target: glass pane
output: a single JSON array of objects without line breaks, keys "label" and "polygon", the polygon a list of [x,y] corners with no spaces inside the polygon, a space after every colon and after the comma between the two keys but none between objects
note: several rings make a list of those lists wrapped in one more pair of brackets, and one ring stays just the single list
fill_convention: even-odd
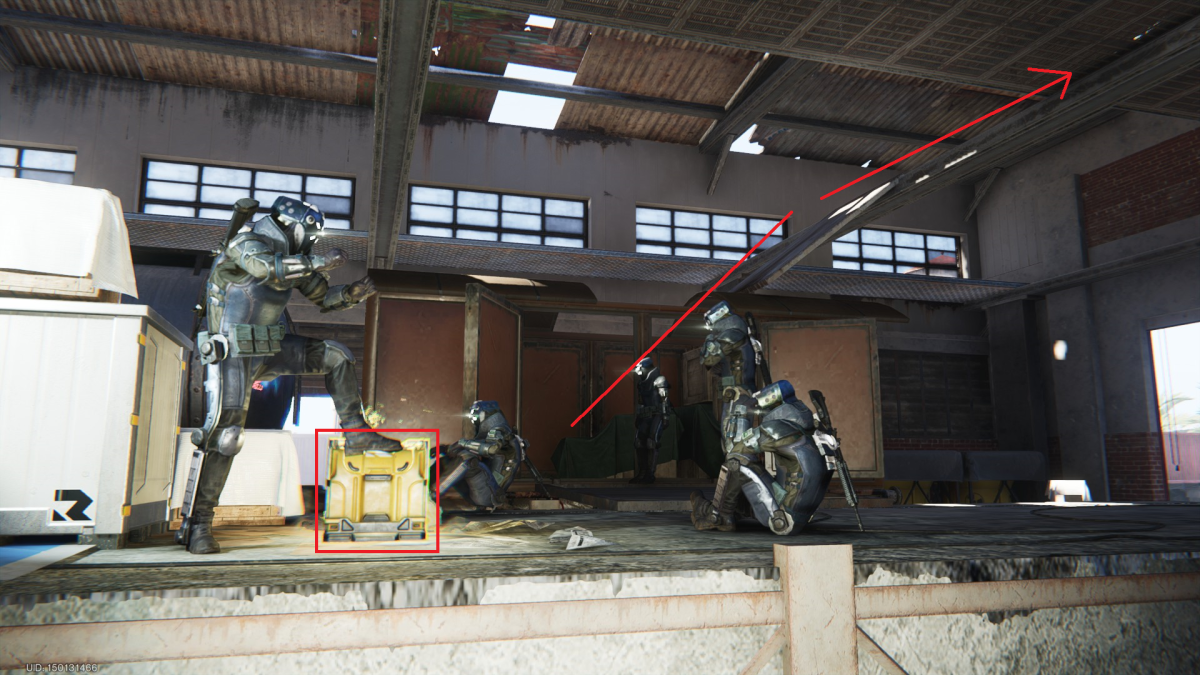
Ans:
[{"label": "glass pane", "polygon": [[505,228],[536,231],[541,229],[541,216],[504,212],[502,215],[501,225]]},{"label": "glass pane", "polygon": [[193,184],[174,183],[155,181],[147,181],[145,197],[149,199],[156,199],[191,202],[196,201],[197,187]]},{"label": "glass pane", "polygon": [[199,171],[198,166],[186,164],[150,161],[147,165],[147,178],[154,179],[168,180],[197,183]]},{"label": "glass pane", "polygon": [[0,167],[0,177],[16,177],[16,169],[7,167]]},{"label": "glass pane", "polygon": [[739,253],[728,251],[715,250],[717,251],[713,251],[713,258],[732,260],[740,260],[745,253]]},{"label": "glass pane", "polygon": [[501,241],[506,242],[528,244],[541,244],[541,236],[537,235],[533,235],[512,233],[503,233],[500,238]]},{"label": "glass pane", "polygon": [[18,177],[28,179],[64,184],[68,185],[73,184],[73,173],[66,173],[46,171],[22,169],[19,173]]},{"label": "glass pane", "polygon": [[955,278],[957,278],[958,274],[956,270],[938,269],[930,269],[928,273],[932,276]]},{"label": "glass pane", "polygon": [[892,233],[887,231],[864,229],[861,232],[862,242],[871,244],[892,245]]},{"label": "glass pane", "polygon": [[712,220],[713,224],[713,229],[718,230],[743,233],[747,231],[747,218],[721,215],[714,215]]},{"label": "glass pane", "polygon": [[582,218],[584,214],[584,204],[581,202],[547,199],[545,202],[545,213],[549,215],[564,216]]},{"label": "glass pane", "polygon": [[545,219],[545,229],[549,232],[556,232],[570,234],[583,234],[583,225],[584,221],[581,219],[561,217],[547,216]]},{"label": "glass pane", "polygon": [[332,178],[324,177],[310,176],[306,178],[307,188],[307,192],[346,197],[351,197],[353,192],[353,181],[349,179]]},{"label": "glass pane", "polygon": [[662,241],[671,241],[671,229],[666,227],[638,224],[636,226],[636,236],[639,240]]},{"label": "glass pane", "polygon": [[412,201],[418,203],[445,205],[453,205],[454,201],[454,190],[412,186]]},{"label": "glass pane", "polygon": [[251,183],[251,178],[252,172],[248,170],[237,169],[218,167],[204,167],[202,173],[202,183],[209,184],[242,187],[249,187]]},{"label": "glass pane", "polygon": [[944,265],[956,265],[956,255],[951,251],[937,251],[931,250],[927,252],[928,256],[928,261],[932,263]]},{"label": "glass pane", "polygon": [[645,244],[636,244],[636,250],[637,252],[654,254],[671,255],[671,247]]},{"label": "glass pane", "polygon": [[21,158],[21,167],[39,169],[74,172],[76,158],[74,153],[59,152],[25,149]]},{"label": "glass pane", "polygon": [[418,225],[413,225],[409,227],[409,234],[415,235],[441,237],[453,237],[452,230],[447,228],[441,228]]},{"label": "glass pane", "polygon": [[487,211],[472,209],[459,208],[457,211],[457,223],[464,225],[471,225],[491,227],[497,227],[499,220],[499,216],[497,211]]},{"label": "glass pane", "polygon": [[[750,232],[761,235],[770,231],[779,221],[777,220],[754,219],[750,219],[749,224]],[[783,230],[782,225],[779,230],[776,231],[776,234],[782,234]]]},{"label": "glass pane", "polygon": [[195,209],[191,207],[154,204],[146,204],[143,208],[144,213],[176,216],[195,217],[196,213]]},{"label": "glass pane", "polygon": [[298,200],[302,200],[299,193],[286,193],[277,191],[259,190],[254,191],[254,199],[260,202],[261,206],[268,208],[272,206],[277,198],[281,197],[287,197]]},{"label": "glass pane", "polygon": [[952,237],[938,236],[931,235],[927,237],[927,245],[929,249],[948,250],[957,250],[957,243],[956,238]]},{"label": "glass pane", "polygon": [[850,242],[859,242],[859,234],[857,230],[856,230],[840,237],[835,241]]},{"label": "glass pane", "polygon": [[709,214],[676,211],[674,216],[675,218],[674,223],[677,227],[688,228],[709,229]]},{"label": "glass pane", "polygon": [[922,275],[926,275],[926,269],[923,267],[916,267],[898,266],[897,269],[898,273],[903,274]]},{"label": "glass pane", "polygon": [[302,189],[303,178],[299,175],[260,171],[256,174],[255,183],[255,187],[263,189],[299,193]]},{"label": "glass pane", "polygon": [[864,263],[863,267],[864,271],[890,272],[894,273],[895,269],[894,266],[875,263]]},{"label": "glass pane", "polygon": [[346,230],[351,229],[351,221],[344,219],[339,219],[331,218],[325,220],[325,229],[341,229]]},{"label": "glass pane", "polygon": [[421,204],[412,204],[410,208],[410,219],[418,221],[422,221],[442,223],[453,223],[453,209],[445,207],[432,206]]},{"label": "glass pane", "polygon": [[713,245],[738,248],[743,250],[748,248],[747,235],[729,232],[714,231],[713,236]]},{"label": "glass pane", "polygon": [[205,185],[201,187],[200,196],[200,201],[209,204],[227,204],[232,205],[238,200],[250,196],[250,191],[246,189],[227,187],[217,187]]},{"label": "glass pane", "polygon": [[671,225],[671,212],[666,210],[637,207],[636,210],[636,222],[644,224],[667,225]]},{"label": "glass pane", "polygon": [[773,236],[769,237],[759,245],[756,252],[768,249],[782,241],[782,237]]},{"label": "glass pane", "polygon": [[201,208],[199,211],[199,218],[211,219],[228,221],[232,216],[232,210],[225,210],[206,208]]},{"label": "glass pane", "polygon": [[863,252],[861,257],[882,260],[891,260],[893,257],[892,248],[888,246],[864,245],[862,248]]},{"label": "glass pane", "polygon": [[[925,262],[925,251],[920,249],[896,248],[895,251],[896,260],[908,262],[922,263]],[[899,239],[899,235],[896,237]]]},{"label": "glass pane", "polygon": [[681,247],[675,247],[674,251],[677,256],[706,258],[710,257],[710,251],[703,249],[697,249]]},{"label": "glass pane", "polygon": [[469,240],[492,241],[498,241],[498,236],[496,232],[488,232],[463,229],[459,229],[457,232],[457,238]]},{"label": "glass pane", "polygon": [[349,198],[320,195],[308,195],[307,201],[320,209],[323,213],[342,214],[349,214],[351,209],[351,201]]},{"label": "glass pane", "polygon": [[860,263],[856,262],[834,260],[833,263],[833,269],[861,270]]},{"label": "glass pane", "polygon": [[457,202],[459,206],[483,209],[488,209],[495,210],[499,208],[499,196],[495,194],[465,191],[458,191]]},{"label": "glass pane", "polygon": [[541,213],[541,198],[510,195],[504,195],[502,199],[502,209],[505,211],[513,211],[527,213]]},{"label": "glass pane", "polygon": [[544,243],[548,246],[555,246],[573,248],[583,248],[583,243],[582,239],[575,239],[559,237],[553,237],[547,236]]},{"label": "glass pane", "polygon": [[708,245],[710,242],[710,233],[706,230],[697,230],[681,228],[674,229],[675,237],[675,242],[680,243]]},{"label": "glass pane", "polygon": [[859,247],[857,244],[849,243],[843,243],[839,241],[835,241],[832,245],[832,252],[834,256],[852,257],[855,258],[859,257]]},{"label": "glass pane", "polygon": [[925,248],[925,235],[899,232],[894,233],[896,246],[900,246],[916,248]]},{"label": "glass pane", "polygon": [[0,165],[16,166],[17,160],[17,154],[18,152],[16,148],[6,147],[0,147]]}]

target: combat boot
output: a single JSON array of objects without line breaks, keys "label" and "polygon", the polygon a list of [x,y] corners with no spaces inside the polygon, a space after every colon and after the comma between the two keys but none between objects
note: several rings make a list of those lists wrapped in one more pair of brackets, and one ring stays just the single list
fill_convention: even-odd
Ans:
[{"label": "combat boot", "polygon": [[190,525],[187,549],[189,553],[196,554],[214,554],[221,552],[221,547],[213,535],[212,530],[211,522],[195,522]]},{"label": "combat boot", "polygon": [[695,528],[702,531],[714,529],[727,532],[736,531],[736,521],[730,516],[719,513],[714,504],[710,501],[704,498],[702,492],[694,491],[691,495],[691,519]]},{"label": "combat boot", "polygon": [[[348,416],[343,422],[342,427],[346,431],[345,456],[361,455],[367,451],[397,452],[403,448],[401,442],[381,436],[367,425],[361,414]],[[359,429],[370,431],[354,431]]]}]

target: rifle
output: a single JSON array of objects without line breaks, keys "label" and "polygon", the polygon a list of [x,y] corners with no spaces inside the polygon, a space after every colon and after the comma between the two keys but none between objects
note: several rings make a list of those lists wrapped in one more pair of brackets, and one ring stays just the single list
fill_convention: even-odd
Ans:
[{"label": "rifle", "polygon": [[766,357],[763,350],[757,323],[755,318],[751,312],[745,312],[745,320],[755,353],[756,369],[763,376],[763,388],[773,383]]},{"label": "rifle", "polygon": [[865,531],[859,512],[857,495],[852,484],[848,466],[844,459],[840,446],[840,440],[837,436],[836,430],[832,425],[823,393],[818,390],[809,390],[809,396],[812,401],[819,420],[818,428],[833,437],[837,441],[833,453],[837,472],[847,501],[853,508],[860,531]]}]

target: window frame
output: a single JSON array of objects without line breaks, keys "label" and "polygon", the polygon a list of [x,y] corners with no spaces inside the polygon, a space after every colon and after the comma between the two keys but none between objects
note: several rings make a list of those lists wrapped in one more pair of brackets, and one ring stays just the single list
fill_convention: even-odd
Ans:
[{"label": "window frame", "polygon": [[[199,200],[201,188],[205,186],[238,188],[240,187],[203,183],[203,172],[205,168],[242,170],[251,172],[251,185],[245,188],[252,197],[256,190],[283,191],[256,186],[258,173],[276,173],[302,177],[301,200],[306,200],[309,194],[349,200],[349,214],[321,212],[327,219],[342,220],[349,222],[346,231],[354,230],[357,192],[357,180],[355,176],[340,175],[325,173],[314,173],[289,169],[214,163],[202,161],[144,156],[140,179],[138,212],[147,215],[166,215],[146,213],[146,203],[194,208],[196,212],[194,218],[213,219],[199,216],[200,209],[209,208],[230,210],[234,204],[222,205]],[[197,199],[191,202],[147,197],[147,184],[152,180],[183,185],[194,185],[197,191]],[[162,179],[150,179],[148,166],[152,162],[188,165],[197,167],[197,181],[192,183]],[[345,196],[311,192],[306,190],[308,178],[329,178],[350,181],[350,196]],[[272,203],[261,203],[256,215],[270,214]],[[331,230],[343,230],[338,227],[326,226]]]},{"label": "window frame", "polygon": [[[875,226],[864,226],[831,241],[831,268],[846,271],[860,271],[889,274],[920,276],[939,278],[965,278],[963,252],[965,235],[957,233],[934,232],[887,228]],[[955,263],[951,265],[943,263],[934,263],[929,260],[929,251],[946,251],[946,249],[929,248],[928,240],[929,236],[949,238],[955,241]],[[864,230],[885,232],[891,235],[891,243],[885,244],[863,243],[862,234]],[[863,255],[863,246],[877,246],[891,249],[891,259],[868,258]],[[917,250],[924,252],[925,262],[900,261],[897,257],[896,249]],[[904,235],[917,235],[925,238],[921,248],[897,245],[896,238],[897,234]],[[922,268],[923,273],[864,269],[865,264],[891,265],[894,269],[903,266]],[[850,244],[858,247],[858,256],[853,256],[837,253],[835,249],[837,244]],[[932,269],[953,271],[955,276],[929,274]],[[839,262],[858,264],[858,269],[835,266]],[[844,241],[844,237],[855,236],[855,241]]]},{"label": "window frame", "polygon": [[[547,237],[581,240],[580,249],[590,249],[590,198],[510,191],[465,186],[410,182],[406,201],[406,233],[410,236],[461,242],[479,242],[509,245],[543,246],[569,248],[545,243]],[[545,217],[554,215],[545,213],[545,203],[547,199],[559,201],[579,203],[583,206],[583,215],[577,219],[582,220],[583,230],[581,234],[551,232],[546,229]],[[411,216],[413,204],[419,204],[455,210],[454,216],[455,222],[445,223],[415,219]],[[493,227],[458,223],[457,209],[461,208],[484,211],[494,211],[497,215],[497,225]],[[454,202],[451,206],[413,201],[414,188],[425,188],[454,191]],[[459,206],[457,195],[461,192],[497,195],[497,207],[493,209]],[[540,213],[535,214],[521,211],[505,211],[503,207],[504,196],[537,198],[541,200]],[[504,227],[502,217],[504,213],[538,216],[541,220],[541,229],[537,230],[509,228]],[[448,229],[452,231],[451,237],[429,234],[415,234],[411,231],[414,224],[426,227]],[[514,242],[501,240],[504,234],[540,236],[543,243]],[[458,237],[458,230],[489,233],[496,233],[496,241]],[[559,217],[577,218],[572,215]]]},{"label": "window frame", "polygon": [[[59,183],[55,181],[44,181],[58,184],[75,185],[74,180],[78,167],[78,151],[74,149],[65,149],[23,144],[0,142],[0,148],[14,149],[17,153],[16,163],[11,166],[5,164],[2,168],[11,168],[14,172],[13,178],[32,180],[44,180],[40,178],[27,178],[19,174],[24,171],[38,172],[71,176],[68,183]],[[45,169],[22,166],[25,151],[45,152],[71,155],[75,161],[74,166],[71,171],[64,171],[56,169]]]},{"label": "window frame", "polygon": [[[641,203],[635,203],[634,223],[635,227],[635,252],[647,255],[666,256],[691,260],[729,261],[739,259],[766,234],[750,232],[750,220],[760,220],[778,223],[782,217],[717,210],[707,210]],[[745,234],[748,240],[744,249],[714,244],[714,234],[720,232],[738,233],[714,229],[713,216],[723,216],[746,219],[747,227]],[[667,242],[638,238],[636,229],[639,225],[670,228],[672,240]],[[649,209],[671,212],[671,225],[639,222],[637,214],[637,209]],[[687,213],[708,216],[708,230],[677,225],[676,218],[678,213]],[[678,229],[697,231],[706,231],[709,235],[710,244],[699,244],[677,241],[675,235]],[[709,256],[695,256],[681,255],[675,252],[675,248],[688,248],[708,251]],[[665,246],[672,249],[671,253],[638,250],[638,246]],[[787,237],[788,223],[784,222],[779,232],[771,238],[779,238],[772,246],[782,242]],[[719,252],[736,253],[736,257],[718,257],[712,254]]]}]

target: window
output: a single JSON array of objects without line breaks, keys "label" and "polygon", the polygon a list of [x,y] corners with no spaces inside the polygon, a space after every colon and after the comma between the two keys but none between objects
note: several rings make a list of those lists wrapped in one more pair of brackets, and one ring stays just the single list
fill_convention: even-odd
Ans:
[{"label": "window", "polygon": [[832,245],[833,268],[843,269],[937,276],[955,278],[960,277],[958,238],[953,236],[931,235],[865,228],[850,233],[837,239]]},{"label": "window", "polygon": [[578,248],[584,248],[586,240],[586,201],[568,200],[474,190],[418,186],[410,187],[409,234],[426,236]]},{"label": "window", "polygon": [[31,179],[73,185],[76,157],[74,152],[53,151],[0,145],[0,177]]},{"label": "window", "polygon": [[260,213],[267,213],[278,196],[287,196],[297,198],[317,206],[326,217],[326,228],[349,229],[353,220],[354,180],[350,179],[223,166],[146,160],[141,209],[143,213],[225,220],[230,219],[232,206],[238,199],[252,197],[260,202]]},{"label": "window", "polygon": [[[779,219],[769,219],[711,213],[642,207],[636,207],[636,248],[637,252],[692,257],[738,260],[778,223]],[[759,247],[760,251],[776,244],[785,236],[784,225]]]}]

